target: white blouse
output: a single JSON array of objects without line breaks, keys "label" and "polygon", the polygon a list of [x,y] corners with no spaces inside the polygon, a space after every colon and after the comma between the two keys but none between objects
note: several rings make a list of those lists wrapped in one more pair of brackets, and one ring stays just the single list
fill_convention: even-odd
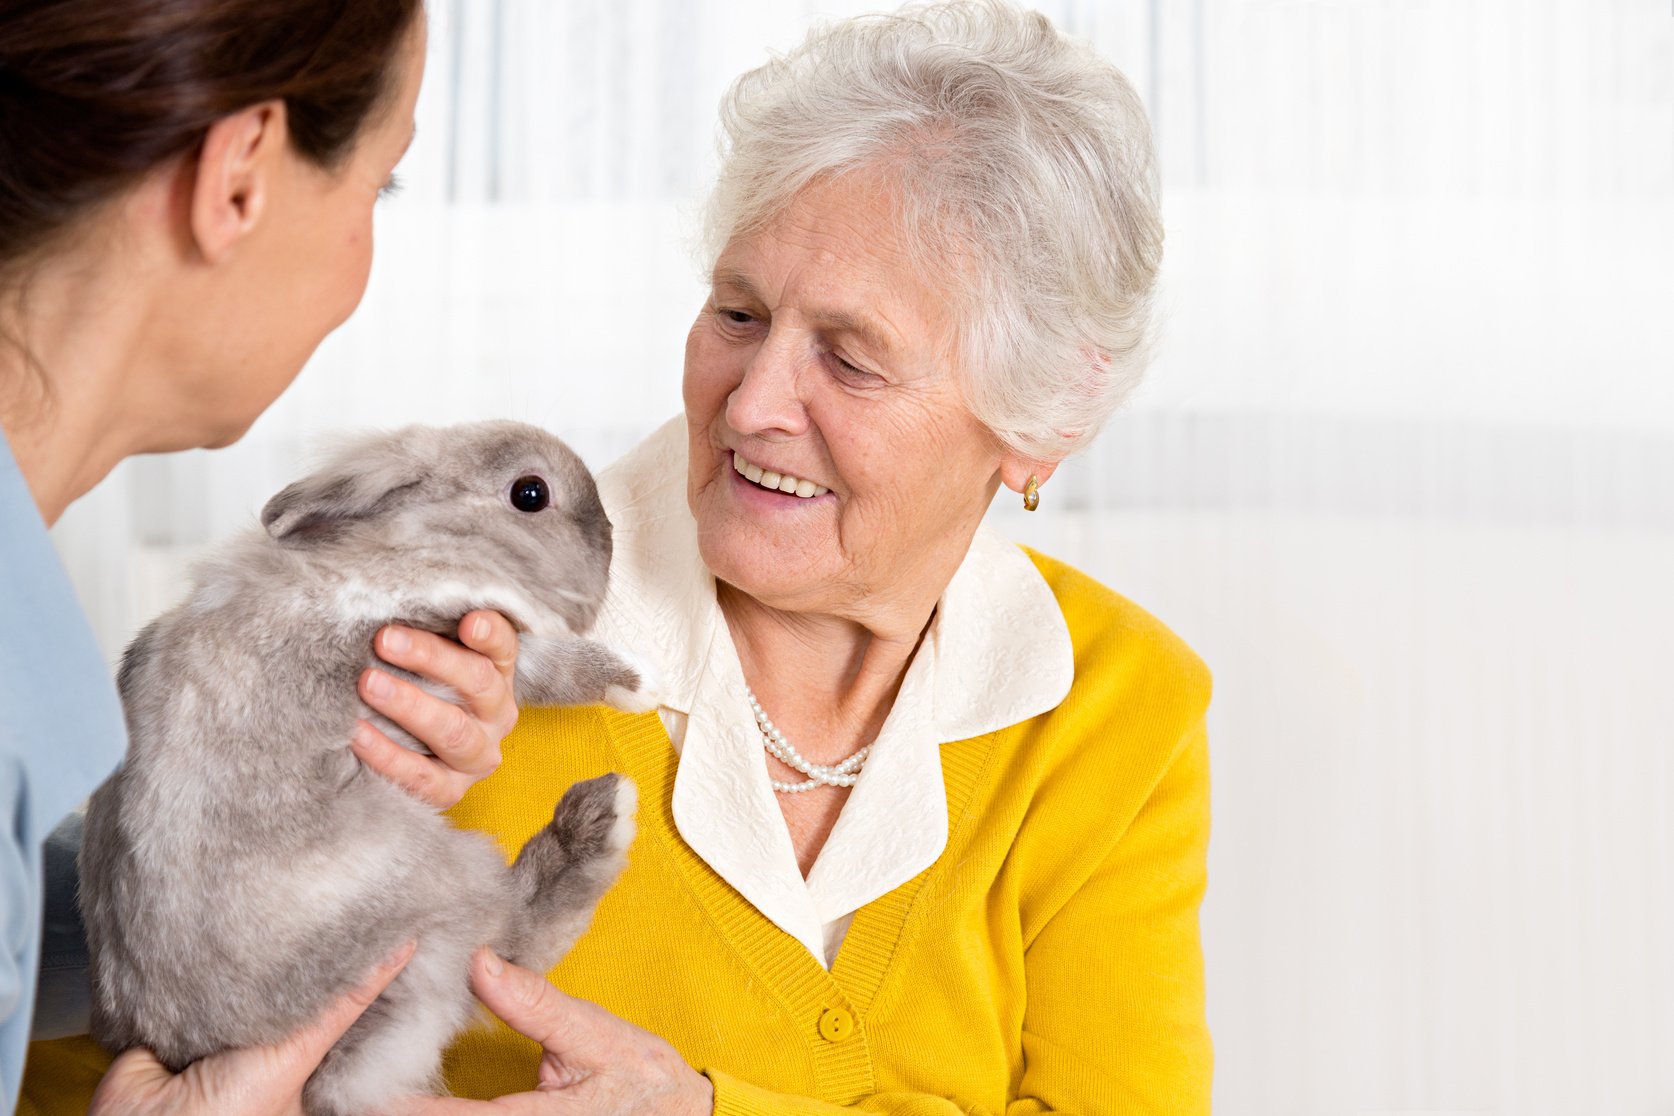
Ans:
[{"label": "white blouse", "polygon": [[687,844],[744,898],[829,968],[856,910],[912,878],[934,862],[946,844],[948,823],[938,746],[1009,726],[1054,708],[1068,692],[1074,675],[1070,635],[1055,598],[1030,559],[1015,545],[982,527],[943,594],[864,767],[807,878],[803,878],[776,798],[735,646],[717,602],[714,576],[703,566],[686,497],[688,453],[685,420],[676,417],[599,476],[600,496],[615,529],[610,588],[593,636],[636,655],[649,666],[660,714],[679,756],[672,805],[676,827]]}]

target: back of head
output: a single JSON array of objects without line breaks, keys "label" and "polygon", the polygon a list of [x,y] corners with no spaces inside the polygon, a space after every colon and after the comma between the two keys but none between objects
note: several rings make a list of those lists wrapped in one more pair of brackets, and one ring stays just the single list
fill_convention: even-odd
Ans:
[{"label": "back of head", "polygon": [[215,120],[266,100],[284,100],[291,143],[300,155],[325,168],[345,158],[391,84],[403,35],[423,8],[420,0],[10,0],[0,9],[0,221],[0,283],[9,279],[73,228],[77,220],[155,168],[194,150]]},{"label": "back of head", "polygon": [[710,202],[706,232],[711,261],[729,238],[758,231],[782,212],[796,193],[813,181],[864,170],[883,173],[891,183],[903,242],[925,275],[963,275],[963,290],[956,290],[962,384],[969,408],[1009,447],[1033,457],[1057,460],[1083,445],[1138,382],[1148,357],[1152,293],[1163,246],[1150,129],[1138,96],[1115,67],[1057,31],[1046,18],[999,0],[949,0],[822,26],[794,51],[740,77],[724,99],[722,169]]}]

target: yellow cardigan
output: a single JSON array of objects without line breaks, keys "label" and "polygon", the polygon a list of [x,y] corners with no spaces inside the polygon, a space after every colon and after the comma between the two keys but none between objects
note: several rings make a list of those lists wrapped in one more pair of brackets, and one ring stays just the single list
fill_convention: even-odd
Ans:
[{"label": "yellow cardigan", "polygon": [[[858,911],[829,972],[738,895],[681,841],[669,810],[677,757],[656,714],[628,715],[600,709],[528,709],[506,745],[501,771],[473,789],[453,812],[460,824],[493,833],[509,857],[546,822],[564,786],[606,771],[625,771],[640,787],[639,830],[625,874],[599,907],[593,926],[550,975],[556,984],[664,1037],[715,1083],[716,1114],[889,1113],[1207,1113],[1212,1059],[1205,1018],[1198,922],[1208,837],[1207,670],[1185,645],[1141,609],[1059,562],[1031,554],[1062,607],[1075,648],[1075,683],[1060,707],[1010,728],[941,747],[950,826],[947,847],[933,866]],[[535,1086],[536,1045],[499,1024],[462,1036],[445,1059],[448,1084],[459,1095],[488,1097]],[[84,1111],[88,1094],[85,1051],[72,1041],[35,1046],[24,1101],[50,1094],[55,1099],[40,1112]]]}]

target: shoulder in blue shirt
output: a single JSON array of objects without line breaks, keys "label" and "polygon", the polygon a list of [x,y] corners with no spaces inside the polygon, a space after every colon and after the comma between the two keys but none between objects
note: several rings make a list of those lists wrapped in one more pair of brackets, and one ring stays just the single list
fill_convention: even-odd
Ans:
[{"label": "shoulder in blue shirt", "polygon": [[15,1107],[29,1038],[42,945],[44,848],[48,835],[118,764],[126,747],[122,711],[110,674],[7,442],[0,435],[0,815],[6,828],[0,844],[0,1043],[0,1101],[7,1113]]}]

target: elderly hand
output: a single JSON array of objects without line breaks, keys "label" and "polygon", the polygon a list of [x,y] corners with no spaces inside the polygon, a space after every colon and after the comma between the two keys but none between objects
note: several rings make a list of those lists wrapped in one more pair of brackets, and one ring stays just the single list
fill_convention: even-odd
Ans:
[{"label": "elderly hand", "polygon": [[404,967],[416,947],[410,942],[355,990],[338,999],[317,1021],[274,1045],[232,1050],[196,1061],[179,1074],[170,1073],[146,1048],[131,1048],[116,1059],[94,1093],[88,1116],[303,1116],[301,1095],[304,1085],[329,1050]]},{"label": "elderly hand", "polygon": [[410,682],[372,667],[362,672],[358,693],[368,706],[395,722],[432,750],[434,757],[425,757],[399,745],[367,721],[361,720],[350,745],[365,764],[440,810],[453,806],[474,783],[496,770],[501,760],[500,744],[518,718],[512,683],[518,648],[515,630],[499,612],[479,610],[462,617],[458,631],[461,645],[433,633],[395,625],[380,629],[373,646],[383,660],[454,690],[464,702],[463,708],[430,694]]},{"label": "elderly hand", "polygon": [[689,1067],[674,1048],[664,1040],[617,1017],[593,1003],[566,995],[537,973],[506,962],[484,948],[472,959],[472,985],[480,1000],[516,1030],[540,1043],[544,1052],[539,1068],[537,1090],[484,1102],[452,1098],[417,1098],[401,1112],[419,1116],[482,1116],[508,1112],[533,1116],[708,1116],[714,1109],[710,1080]]}]

